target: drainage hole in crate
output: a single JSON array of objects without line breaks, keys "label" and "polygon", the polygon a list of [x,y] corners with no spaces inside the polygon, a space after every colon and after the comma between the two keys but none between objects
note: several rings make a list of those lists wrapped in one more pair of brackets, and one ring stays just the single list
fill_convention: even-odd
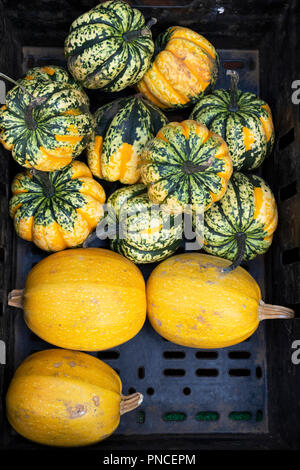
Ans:
[{"label": "drainage hole in crate", "polygon": [[166,359],[184,359],[186,355],[185,352],[181,351],[164,351],[163,353],[163,357]]},{"label": "drainage hole in crate", "polygon": [[191,389],[189,387],[185,387],[182,391],[184,395],[188,396],[189,395],[191,394]]},{"label": "drainage hole in crate", "polygon": [[214,377],[218,376],[219,372],[217,369],[208,369],[200,368],[202,369],[197,369],[195,373],[196,373],[197,376],[202,377]]},{"label": "drainage hole in crate", "polygon": [[252,413],[248,411],[234,411],[236,412],[231,412],[229,415],[229,419],[230,419],[234,421],[247,421],[251,420],[252,416]]},{"label": "drainage hole in crate", "polygon": [[263,420],[263,414],[262,410],[257,410],[256,415],[256,421],[259,422]]},{"label": "drainage hole in crate", "polygon": [[174,369],[168,368],[170,369],[164,369],[163,374],[166,376],[177,377],[181,377],[185,375],[186,371],[183,369]]},{"label": "drainage hole in crate", "polygon": [[137,413],[137,423],[140,424],[144,424],[145,422],[145,412],[141,410],[140,409]]},{"label": "drainage hole in crate", "polygon": [[294,128],[292,128],[285,134],[281,137],[279,138],[279,142],[278,144],[279,150],[283,150],[285,148],[293,142],[295,138]]},{"label": "drainage hole in crate", "polygon": [[295,195],[297,192],[297,181],[293,181],[293,182],[285,186],[280,189],[280,199],[283,201],[288,199]]},{"label": "drainage hole in crate", "polygon": [[256,376],[258,379],[262,378],[262,368],[259,366],[257,366],[256,369]]},{"label": "drainage hole in crate", "polygon": [[228,357],[231,359],[249,359],[251,357],[251,353],[247,351],[232,351],[228,352]]},{"label": "drainage hole in crate", "polygon": [[195,357],[198,359],[206,359],[213,360],[218,358],[218,352],[212,351],[198,351],[195,353]]},{"label": "drainage hole in crate", "polygon": [[109,360],[118,359],[120,355],[119,351],[100,351],[97,353],[97,357],[100,359],[105,360]]},{"label": "drainage hole in crate", "polygon": [[139,367],[138,370],[138,378],[140,379],[144,379],[145,375],[145,368],[143,367]]},{"label": "drainage hole in crate", "polygon": [[292,249],[284,251],[282,254],[282,263],[285,264],[289,264],[300,261],[300,256],[299,247],[297,247]]},{"label": "drainage hole in crate", "polygon": [[241,61],[235,60],[237,61],[224,61],[223,63],[223,67],[228,70],[232,70],[241,69],[245,66],[243,62]]},{"label": "drainage hole in crate", "polygon": [[230,376],[240,377],[244,377],[252,375],[250,369],[228,369],[230,370],[228,372]]},{"label": "drainage hole in crate", "polygon": [[128,395],[136,393],[136,389],[134,387],[130,387],[128,390],[128,394],[130,394]]},{"label": "drainage hole in crate", "polygon": [[147,394],[151,396],[155,393],[155,391],[152,387],[148,387],[146,391]]},{"label": "drainage hole in crate", "polygon": [[197,421],[218,421],[220,416],[218,412],[212,411],[201,411],[203,412],[198,412],[195,417]]},{"label": "drainage hole in crate", "polygon": [[181,422],[185,420],[187,416],[186,415],[185,413],[181,412],[168,412],[163,415],[163,420],[167,422],[173,421],[177,422]]}]

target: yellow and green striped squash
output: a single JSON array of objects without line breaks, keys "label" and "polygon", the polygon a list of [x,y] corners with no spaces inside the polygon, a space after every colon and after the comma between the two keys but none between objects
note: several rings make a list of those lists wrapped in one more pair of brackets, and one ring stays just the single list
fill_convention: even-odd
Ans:
[{"label": "yellow and green striped squash", "polygon": [[149,69],[137,86],[138,90],[143,93],[145,97],[161,108],[181,108],[195,102],[206,93],[209,93],[213,88],[216,82],[218,74],[219,60],[217,52],[211,43],[201,35],[190,29],[178,26],[174,26],[169,28],[163,33],[159,35],[155,42],[155,56]]},{"label": "yellow and green striped squash", "polygon": [[151,203],[147,195],[147,188],[142,184],[138,184],[121,188],[113,193],[109,198],[107,202],[109,206],[107,221],[112,226],[117,228],[116,234],[111,240],[111,248],[115,251],[125,256],[135,263],[139,264],[150,263],[160,261],[166,258],[175,252],[180,246],[182,235],[182,218],[178,219],[164,211],[158,206]]},{"label": "yellow and green striped squash", "polygon": [[63,168],[82,152],[87,145],[92,134],[94,125],[93,117],[89,111],[89,101],[86,94],[76,85],[63,81],[46,78],[40,78],[41,73],[36,73],[36,79],[26,77],[18,82],[20,86],[16,86],[6,94],[6,103],[0,110],[0,141],[7,150],[11,151],[14,159],[23,167],[32,168],[43,171],[54,171]]},{"label": "yellow and green striped squash", "polygon": [[96,125],[94,135],[87,148],[88,158],[88,164],[93,174],[98,177],[110,181],[116,181],[118,180],[124,184],[134,184],[140,179],[140,156],[143,149],[146,144],[168,121],[162,112],[150,103],[143,99],[135,97],[124,98],[107,104],[97,110],[94,117]]},{"label": "yellow and green striped squash", "polygon": [[81,16],[72,23],[68,36],[65,42],[65,53],[70,73],[86,88],[95,89],[100,88],[105,91],[119,91],[139,81],[148,69],[154,50],[154,45],[150,28],[152,19],[147,25],[141,12],[122,1],[114,0],[102,3]]},{"label": "yellow and green striped squash", "polygon": [[47,251],[58,251],[81,244],[94,229],[103,215],[103,205],[105,201],[105,193],[101,185],[94,180],[90,171],[86,165],[79,161],[74,161],[63,170],[49,173],[43,173],[28,170],[17,175],[12,184],[12,190],[13,196],[10,201],[10,214],[14,221],[15,228],[19,236],[24,239],[33,242],[40,248]]},{"label": "yellow and green striped squash", "polygon": [[148,188],[148,195],[151,201],[156,204],[162,204],[164,209],[171,213],[181,213],[189,210],[188,205],[194,210],[206,210],[216,201],[222,198],[227,188],[228,181],[232,173],[232,165],[227,146],[222,138],[208,130],[204,125],[191,120],[186,120],[180,123],[172,122],[162,128],[154,139],[149,142],[142,153],[141,179]]},{"label": "yellow and green striped squash", "polygon": [[204,215],[204,250],[211,254],[224,258],[235,261],[234,266],[239,264],[243,260],[251,260],[257,255],[265,253],[271,245],[274,232],[277,226],[277,221],[278,217],[276,204],[274,196],[270,188],[261,177],[250,175],[246,175],[238,172],[233,174],[224,197],[210,208]]},{"label": "yellow and green striped squash", "polygon": [[274,142],[274,129],[271,111],[267,103],[259,98],[253,93],[237,90],[237,96],[236,107],[230,107],[231,97],[230,91],[221,89],[215,91],[211,94],[204,97],[198,102],[191,113],[190,118],[203,123],[212,131],[220,135],[227,143],[233,164],[234,170],[251,170],[257,168],[270,153],[272,150]]}]

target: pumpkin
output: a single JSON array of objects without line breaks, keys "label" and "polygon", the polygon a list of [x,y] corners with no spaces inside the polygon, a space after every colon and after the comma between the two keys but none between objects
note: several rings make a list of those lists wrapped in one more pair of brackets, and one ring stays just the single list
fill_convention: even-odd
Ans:
[{"label": "pumpkin", "polygon": [[147,283],[147,303],[149,320],[154,329],[162,336],[172,342],[183,346],[208,349],[225,347],[240,343],[253,334],[262,320],[270,318],[293,318],[294,311],[285,307],[264,304],[262,300],[259,286],[249,273],[240,266],[228,273],[223,272],[231,262],[221,258],[209,255],[197,253],[187,253],[171,257],[159,264],[152,272]]},{"label": "pumpkin", "polygon": [[146,313],[145,283],[140,271],[131,261],[112,251],[98,248],[80,248],[57,252],[47,257],[34,266],[26,280],[25,290],[12,291],[9,297],[9,306],[23,307],[25,321],[28,327],[37,335],[44,340],[59,347],[78,350],[95,351],[112,348],[129,340],[137,334],[144,324]]},{"label": "pumpkin", "polygon": [[243,92],[237,89],[238,76],[233,75],[230,90],[219,89],[203,98],[197,103],[192,112],[190,118],[203,123],[212,131],[220,135],[227,143],[232,160],[234,169],[237,170],[241,169],[250,170],[257,168],[272,150],[274,142],[274,129],[271,111],[267,103],[252,93],[248,92]]},{"label": "pumpkin", "polygon": [[[158,206],[152,205],[148,198],[146,187],[142,184],[137,184],[127,187],[121,188],[113,193],[109,198],[107,202],[108,211],[107,216],[103,221],[108,227],[107,233],[111,239],[110,243],[112,250],[120,253],[135,263],[150,263],[159,261],[164,259],[176,251],[179,247],[181,243],[182,233],[182,220],[180,215],[178,219],[165,212]],[[97,228],[97,235],[100,239],[105,233],[101,222]]]},{"label": "pumpkin", "polygon": [[21,165],[27,168],[33,168],[43,171],[52,171],[60,169],[71,163],[72,159],[78,156],[87,145],[92,134],[94,125],[93,118],[89,111],[89,102],[86,94],[81,91],[78,86],[74,86],[70,83],[57,80],[41,79],[27,79],[19,80],[16,86],[6,94],[6,104],[0,108],[0,141],[6,149],[11,151],[14,159]]},{"label": "pumpkin", "polygon": [[178,26],[174,26],[169,28],[163,33],[159,35],[155,43],[155,56],[149,69],[137,86],[138,90],[143,93],[145,97],[156,105],[162,108],[179,108],[194,103],[206,93],[213,89],[217,79],[219,62],[218,56],[215,49],[209,41],[199,34],[187,28]]},{"label": "pumpkin", "polygon": [[126,2],[114,0],[99,4],[88,12],[82,15],[72,23],[68,36],[65,42],[65,53],[70,73],[86,88],[95,89],[100,88],[105,91],[119,91],[139,81],[148,69],[154,49],[150,28],[157,20],[151,19],[146,25],[143,15],[139,10],[130,7]]},{"label": "pumpkin", "polygon": [[28,70],[24,78],[27,80],[48,80],[56,82],[71,84],[74,87],[84,92],[81,87],[66,70],[62,67],[57,66],[53,65],[48,65],[41,67],[35,67]]},{"label": "pumpkin", "polygon": [[103,205],[105,201],[105,193],[101,185],[94,180],[90,171],[84,163],[78,161],[74,161],[62,170],[49,173],[38,172],[29,170],[16,176],[12,184],[13,197],[10,201],[10,214],[14,221],[15,228],[19,236],[25,240],[32,241],[40,248],[47,251],[57,251],[80,245],[94,229],[103,215]]},{"label": "pumpkin", "polygon": [[140,176],[140,170],[139,168],[141,151],[149,139],[155,136],[161,127],[167,123],[167,119],[161,111],[150,103],[143,99],[133,96],[134,97],[125,98],[109,103],[98,109],[94,116],[96,124],[94,136],[87,148],[88,156],[88,164],[93,174],[99,178],[103,178],[109,181],[114,181],[118,180],[125,184],[133,184],[137,182]]},{"label": "pumpkin", "polygon": [[187,120],[180,123],[172,122],[162,128],[154,139],[149,142],[142,153],[142,159],[141,176],[143,183],[147,185],[149,198],[154,203],[163,204],[165,210],[173,213],[187,211],[187,205],[191,205],[193,209],[200,207],[206,210],[216,201],[220,199],[225,193],[229,179],[232,173],[232,164],[226,144],[221,137],[211,132],[203,125],[192,120]]},{"label": "pumpkin", "polygon": [[228,269],[233,269],[244,260],[252,260],[256,255],[265,253],[271,245],[274,232],[277,226],[277,221],[278,217],[275,199],[272,192],[269,187],[262,178],[252,175],[247,176],[237,172],[233,174],[224,197],[210,208],[204,215],[204,250],[211,254],[225,258],[234,261]]},{"label": "pumpkin", "polygon": [[118,375],[113,369],[97,358],[81,352],[58,349],[51,349],[34,353],[25,359],[17,369],[9,386],[6,398],[6,409],[8,421],[15,430],[24,437],[38,443],[53,446],[69,447],[82,446],[98,442],[110,436],[119,425],[120,415],[132,410],[141,404],[143,397],[139,392],[127,397],[122,394],[122,384]]}]

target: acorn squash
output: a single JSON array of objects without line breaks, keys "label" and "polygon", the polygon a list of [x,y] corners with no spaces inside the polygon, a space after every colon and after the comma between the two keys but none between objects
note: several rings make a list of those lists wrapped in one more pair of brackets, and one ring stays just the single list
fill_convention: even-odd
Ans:
[{"label": "acorn squash", "polygon": [[12,184],[12,192],[13,196],[10,201],[10,215],[13,219],[17,234],[22,238],[28,241],[32,241],[40,248],[47,251],[57,251],[80,245],[95,228],[103,215],[103,205],[105,201],[105,193],[101,185],[93,179],[90,171],[84,163],[78,161],[74,161],[62,170],[49,173],[30,171],[16,175]]},{"label": "acorn squash", "polygon": [[109,198],[107,202],[107,213],[105,217],[98,226],[96,232],[98,237],[102,238],[106,232],[110,239],[110,243],[111,249],[125,256],[136,264],[150,263],[160,261],[174,253],[179,247],[181,243],[183,228],[181,214],[177,218],[162,210],[159,206],[151,204],[147,195],[147,188],[142,184],[137,184],[127,187],[121,188],[113,193]]},{"label": "acorn squash", "polygon": [[140,156],[144,147],[149,140],[156,135],[160,128],[167,124],[168,120],[160,110],[145,100],[137,96],[127,98],[123,98],[105,105],[97,110],[94,116],[96,125],[94,135],[87,148],[88,158],[88,164],[93,174],[98,177],[110,181],[119,181],[124,184],[134,184],[140,179]]},{"label": "acorn squash", "polygon": [[232,173],[232,164],[226,144],[222,138],[208,130],[204,125],[191,120],[180,122],[172,122],[163,127],[158,133],[156,137],[148,143],[142,153],[142,160],[141,175],[142,181],[148,188],[148,195],[151,202],[163,205],[164,210],[173,213],[180,213],[189,210],[188,205],[194,210],[205,211],[216,201],[223,197],[228,185],[228,181]]},{"label": "acorn squash", "polygon": [[238,172],[233,174],[224,197],[210,208],[204,215],[204,250],[211,254],[234,261],[228,269],[233,269],[240,264],[242,260],[251,260],[257,255],[265,253],[271,245],[274,232],[277,226],[278,215],[275,199],[271,190],[261,177],[250,175],[244,175]]},{"label": "acorn squash", "polygon": [[162,108],[180,108],[195,102],[206,93],[210,92],[213,88],[217,80],[219,61],[217,53],[215,49],[209,41],[199,34],[187,28],[178,26],[174,26],[169,28],[164,32],[160,34],[155,42],[155,56],[149,69],[141,80],[137,85],[138,90],[150,101]]},{"label": "acorn squash", "polygon": [[0,108],[0,141],[7,150],[11,151],[14,159],[23,167],[32,168],[43,171],[52,171],[60,169],[66,166],[83,151],[92,135],[94,124],[93,118],[89,110],[89,101],[86,94],[76,85],[58,80],[51,80],[47,78],[40,78],[42,73],[36,73],[36,78],[26,78],[18,81],[16,86],[7,93],[5,105]]},{"label": "acorn squash", "polygon": [[86,88],[95,89],[100,88],[105,91],[119,91],[139,81],[148,69],[154,50],[154,45],[150,28],[157,21],[151,18],[146,25],[142,13],[125,2],[118,0],[114,0],[101,3],[82,15],[73,22],[65,42],[65,53],[70,73]]},{"label": "acorn squash", "polygon": [[248,92],[243,92],[237,88],[237,83],[238,77],[233,75],[231,90],[226,90],[222,89],[216,90],[211,94],[204,97],[198,102],[191,113],[190,118],[202,123],[207,126],[210,130],[218,134],[224,139],[228,146],[234,169],[238,170],[242,169],[247,170],[251,170],[257,168],[270,153],[273,147],[275,137],[271,111],[267,103],[252,93]]}]

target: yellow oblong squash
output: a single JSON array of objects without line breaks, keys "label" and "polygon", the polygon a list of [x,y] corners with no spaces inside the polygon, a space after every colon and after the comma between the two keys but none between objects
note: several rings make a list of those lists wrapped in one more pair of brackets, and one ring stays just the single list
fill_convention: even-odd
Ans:
[{"label": "yellow oblong squash", "polygon": [[122,385],[119,376],[113,369],[97,358],[81,352],[58,349],[52,349],[34,353],[25,360],[16,371],[8,389],[6,400],[7,418],[13,428],[20,434],[26,438],[42,444],[65,447],[86,445],[101,441],[113,433],[118,426],[121,414],[135,408],[141,403],[143,398],[141,394],[137,393],[129,397],[122,396]]},{"label": "yellow oblong squash", "polygon": [[154,329],[162,336],[170,341],[183,346],[206,349],[227,347],[241,342],[253,334],[261,320],[269,318],[293,318],[294,312],[290,309],[283,307],[267,305],[262,302],[260,289],[257,283],[247,271],[240,267],[228,273],[221,271],[230,265],[229,261],[214,256],[197,253],[187,253],[169,258],[161,263],[155,268],[147,282],[147,299],[149,319]]},{"label": "yellow oblong squash", "polygon": [[[99,248],[89,248],[85,249],[73,249],[60,252],[51,255],[41,261],[32,269],[28,276],[23,297],[24,318],[27,325],[33,332],[46,341],[59,347],[70,349],[93,351],[108,349],[124,343],[136,335],[143,326],[146,315],[146,306],[145,283],[140,271],[131,261],[112,251]],[[21,306],[22,301],[20,297],[14,303],[14,294],[19,291],[12,291],[9,304],[13,306]]]}]

